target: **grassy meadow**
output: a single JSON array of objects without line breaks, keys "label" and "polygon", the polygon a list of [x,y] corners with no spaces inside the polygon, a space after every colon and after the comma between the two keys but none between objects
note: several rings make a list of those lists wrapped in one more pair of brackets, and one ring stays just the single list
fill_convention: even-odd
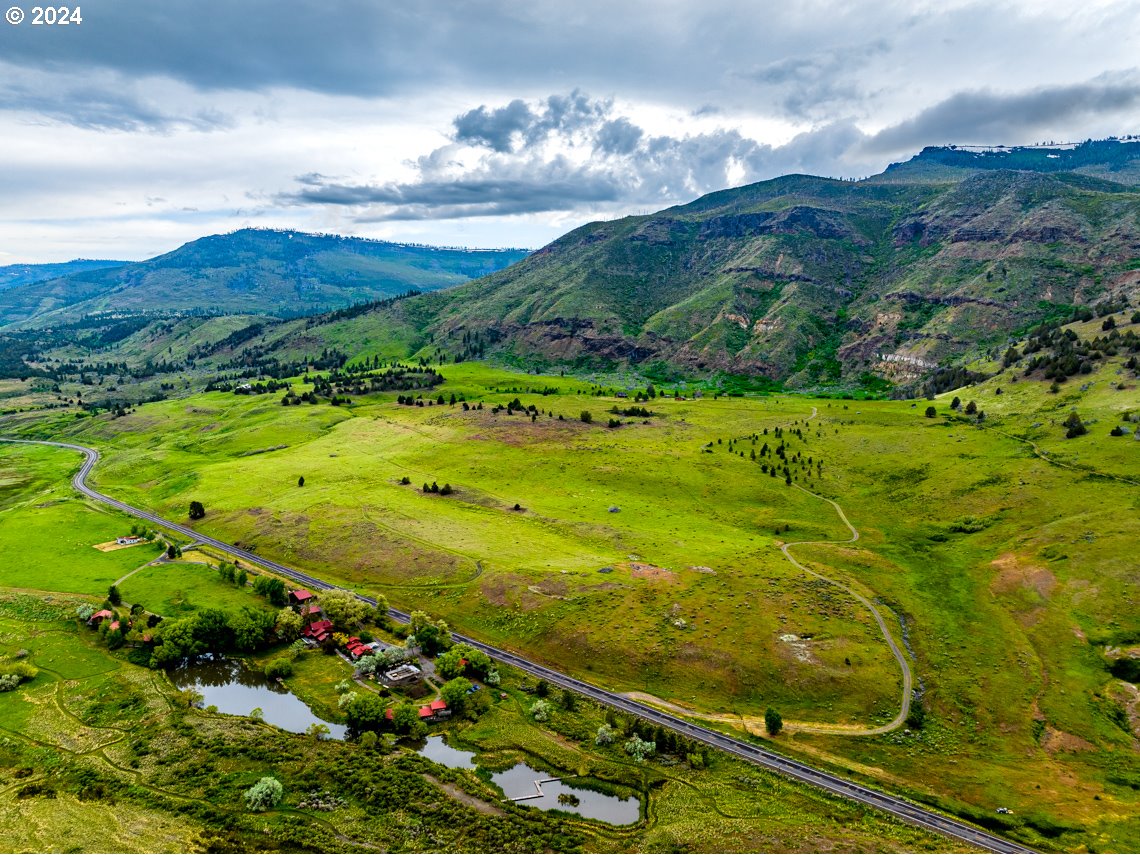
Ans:
[{"label": "grassy meadow", "polygon": [[[935,400],[936,418],[923,415],[928,402],[857,401],[790,396],[657,398],[644,405],[654,414],[609,429],[610,408],[633,400],[597,395],[583,378],[525,375],[470,362],[445,366],[443,392],[485,407],[399,405],[395,393],[363,396],[344,406],[281,407],[278,395],[250,397],[216,393],[147,405],[122,418],[61,416],[21,425],[26,434],[70,439],[98,447],[106,454],[92,480],[106,492],[184,522],[189,501],[202,501],[208,513],[198,528],[407,608],[424,608],[458,628],[616,690],[647,693],[704,713],[756,716],[773,705],[789,725],[778,742],[811,758],[889,785],[1047,848],[1125,850],[1140,845],[1137,700],[1106,668],[1103,648],[1140,643],[1133,550],[1140,538],[1135,475],[1140,442],[1107,433],[1140,399],[1112,361],[1051,395],[1046,383],[1004,375]],[[888,722],[899,709],[899,671],[870,615],[842,590],[796,571],[779,553],[781,542],[846,540],[850,534],[829,504],[762,472],[750,452],[775,445],[778,426],[790,456],[812,457],[812,466],[795,468],[797,483],[840,504],[861,536],[857,543],[793,546],[797,559],[874,599],[907,649],[927,719],[923,727],[876,736],[811,732],[812,725],[864,728]],[[1076,407],[1090,434],[1067,441],[1060,423]],[[986,411],[981,424],[949,409],[954,394]],[[517,397],[538,416],[491,411]],[[449,497],[421,492],[432,481],[455,488]]]}]

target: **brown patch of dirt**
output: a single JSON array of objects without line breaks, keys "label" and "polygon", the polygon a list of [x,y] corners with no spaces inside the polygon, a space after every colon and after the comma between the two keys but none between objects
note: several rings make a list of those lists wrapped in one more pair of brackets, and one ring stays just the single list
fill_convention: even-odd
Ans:
[{"label": "brown patch of dirt", "polygon": [[1051,572],[1044,568],[1032,564],[1026,559],[1011,552],[1004,554],[990,563],[999,571],[991,583],[991,592],[995,594],[1008,594],[1020,588],[1034,591],[1041,597],[1047,600],[1056,586],[1056,579]]},{"label": "brown patch of dirt", "polygon": [[632,578],[639,579],[646,579],[654,581],[666,581],[676,583],[679,579],[678,575],[669,569],[642,562],[632,561],[624,565],[629,569]]},{"label": "brown patch of dirt", "polygon": [[549,602],[546,596],[529,590],[529,579],[510,573],[484,577],[480,585],[481,594],[490,604],[500,607],[517,607],[524,612],[534,610]]},{"label": "brown patch of dirt", "polygon": [[564,596],[568,593],[569,587],[564,579],[551,575],[538,584],[532,587],[541,593],[552,596]]},{"label": "brown patch of dirt", "polygon": [[1041,744],[1045,751],[1052,756],[1060,752],[1071,753],[1095,750],[1095,746],[1083,738],[1062,731],[1047,727],[1042,735]]}]

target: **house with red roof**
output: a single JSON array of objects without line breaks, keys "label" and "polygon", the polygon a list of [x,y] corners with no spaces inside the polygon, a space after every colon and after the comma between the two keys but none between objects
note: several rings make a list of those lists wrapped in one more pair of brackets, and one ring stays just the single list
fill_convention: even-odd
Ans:
[{"label": "house with red roof", "polygon": [[315,601],[315,595],[306,589],[301,588],[289,592],[289,604],[296,606],[301,606],[307,604],[311,601]]},{"label": "house with red roof", "polygon": [[301,632],[302,637],[312,640],[319,644],[331,637],[333,627],[332,622],[326,619],[312,623],[304,628]]},{"label": "house with red roof", "polygon": [[113,618],[114,616],[113,612],[107,609],[103,609],[94,613],[88,620],[87,622],[89,626],[98,627],[104,619]]},{"label": "house with red roof", "polygon": [[422,721],[429,722],[435,722],[450,718],[452,713],[447,704],[441,697],[424,706],[419,709],[419,716]]}]

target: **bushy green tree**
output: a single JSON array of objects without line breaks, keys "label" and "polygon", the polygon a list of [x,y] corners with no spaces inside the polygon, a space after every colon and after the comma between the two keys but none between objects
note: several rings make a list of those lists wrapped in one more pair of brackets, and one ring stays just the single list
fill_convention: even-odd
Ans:
[{"label": "bushy green tree", "polygon": [[626,741],[623,747],[626,753],[630,755],[635,761],[642,762],[647,758],[653,755],[656,750],[656,743],[651,741],[641,739],[636,733]]},{"label": "bushy green tree", "polygon": [[615,740],[615,736],[610,725],[604,723],[598,729],[595,738],[595,745],[604,747],[612,745]]},{"label": "bushy green tree", "polygon": [[320,602],[324,613],[337,629],[344,630],[352,630],[357,628],[368,619],[370,610],[368,605],[350,592],[338,589],[322,592]]},{"label": "bushy green tree", "polygon": [[240,651],[254,651],[264,644],[269,633],[273,631],[275,624],[273,616],[259,609],[244,605],[238,613],[230,617],[229,623],[234,639],[234,646]]},{"label": "bushy green tree", "polygon": [[1062,424],[1066,429],[1066,438],[1075,438],[1087,434],[1087,428],[1083,423],[1078,414],[1074,410],[1066,419]]},{"label": "bushy green tree", "polygon": [[436,670],[442,676],[448,679],[466,674],[471,674],[484,677],[491,668],[492,660],[488,655],[468,644],[457,644],[438,656],[436,660]]},{"label": "bushy green tree", "polygon": [[199,501],[190,501],[188,515],[191,520],[201,520],[206,514],[203,504]]},{"label": "bushy green tree", "polygon": [[774,709],[770,707],[766,710],[764,718],[766,730],[770,736],[775,736],[779,734],[783,726],[782,716]]},{"label": "bushy green tree", "polygon": [[291,676],[293,672],[293,666],[291,660],[286,657],[278,657],[269,661],[264,668],[264,673],[269,680],[285,679]]},{"label": "bushy green tree", "polygon": [[447,703],[453,714],[457,716],[463,713],[467,707],[468,693],[472,685],[470,681],[461,677],[457,677],[441,685],[440,694],[441,698]]},{"label": "bushy green tree", "polygon": [[277,613],[274,623],[274,629],[276,633],[282,640],[291,642],[298,639],[304,626],[302,617],[291,608],[285,607]]}]

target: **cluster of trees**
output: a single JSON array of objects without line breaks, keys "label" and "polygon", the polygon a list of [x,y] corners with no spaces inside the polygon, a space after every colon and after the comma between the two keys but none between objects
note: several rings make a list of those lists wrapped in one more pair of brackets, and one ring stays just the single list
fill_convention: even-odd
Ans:
[{"label": "cluster of trees", "polygon": [[457,644],[439,655],[435,663],[437,673],[446,678],[450,679],[462,676],[479,678],[489,685],[499,685],[500,676],[494,667],[493,660],[485,653],[467,644]]},{"label": "cluster of trees", "polygon": [[340,589],[333,589],[321,592],[320,603],[327,619],[331,621],[335,629],[349,631],[357,629],[373,616],[373,611],[369,605],[350,592]]},{"label": "cluster of trees", "polygon": [[233,563],[222,561],[218,567],[218,573],[222,580],[243,589],[246,585],[248,580],[248,572],[243,568],[239,567]]},{"label": "cluster of trees", "polygon": [[[1097,362],[1123,352],[1134,356],[1130,367],[1135,368],[1135,355],[1140,353],[1140,337],[1131,329],[1122,334],[1115,327],[1115,322],[1106,328],[1108,336],[1097,336],[1091,339],[1081,339],[1073,329],[1061,329],[1061,321],[1038,326],[1030,333],[1022,355],[1030,358],[1025,362],[1024,377],[1029,377],[1037,373],[1044,379],[1060,383],[1075,375],[1091,373]],[[1006,355],[1006,361],[1011,365],[1010,359],[1017,360],[1017,350],[1011,348]]]},{"label": "cluster of trees", "polygon": [[264,597],[273,605],[279,607],[284,606],[287,601],[287,590],[284,581],[273,576],[263,574],[254,579],[253,586],[254,592]]},{"label": "cluster of trees", "polygon": [[1087,427],[1085,426],[1077,413],[1073,410],[1065,420],[1062,425],[1066,430],[1066,438],[1072,439],[1084,435],[1088,433]]},{"label": "cluster of trees", "polygon": [[451,495],[454,491],[450,484],[446,483],[441,487],[434,481],[429,485],[425,482],[421,491],[425,494]]},{"label": "cluster of trees", "polygon": [[656,753],[667,755],[687,760],[693,768],[702,768],[708,765],[711,754],[708,746],[690,739],[672,730],[651,724],[642,719],[624,715],[608,708],[605,714],[605,723],[599,727],[595,737],[595,744],[602,747],[611,746],[621,741],[623,750],[639,762]]},{"label": "cluster of trees", "polygon": [[360,395],[377,392],[431,389],[445,381],[444,375],[430,367],[415,367],[396,363],[383,370],[366,368],[363,363],[332,370],[326,375],[305,375],[304,381],[313,385],[315,394],[322,397],[331,397],[351,394]]},{"label": "cluster of trees", "polygon": [[621,408],[615,406],[611,408],[611,412],[617,415],[621,415],[632,418],[634,417],[647,419],[658,415],[643,407],[632,406]]},{"label": "cluster of trees", "polygon": [[407,644],[418,646],[425,655],[434,656],[450,648],[452,644],[449,627],[444,620],[433,621],[428,614],[422,611],[413,611],[410,616],[409,632]]},{"label": "cluster of trees", "polygon": [[234,650],[249,652],[263,647],[270,641],[275,625],[274,616],[260,609],[245,605],[237,613],[229,614],[217,609],[203,609],[187,617],[163,620],[154,630],[150,663],[153,668],[173,667],[183,660],[209,653],[222,653]]}]

